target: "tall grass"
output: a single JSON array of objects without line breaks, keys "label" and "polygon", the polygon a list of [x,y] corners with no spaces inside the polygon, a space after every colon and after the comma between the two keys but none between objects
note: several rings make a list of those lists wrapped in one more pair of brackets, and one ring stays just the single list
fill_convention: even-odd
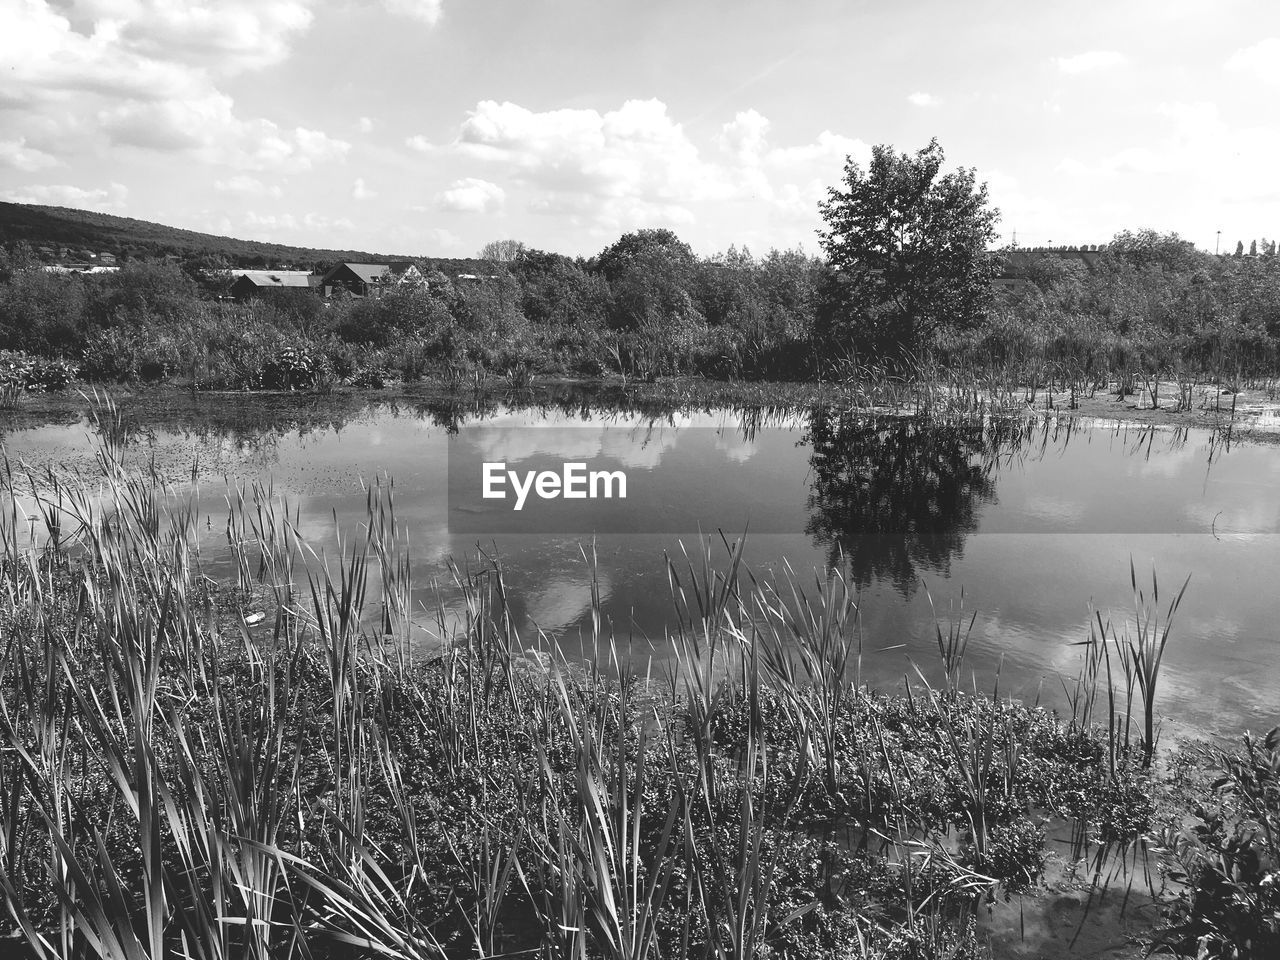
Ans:
[{"label": "tall grass", "polygon": [[[397,958],[530,956],[611,958],[902,955],[909,945],[970,943],[973,907],[1005,877],[1035,873],[1000,846],[1034,802],[1052,802],[1049,787],[1028,793],[1027,770],[1059,769],[1060,734],[1033,710],[992,707],[958,692],[961,634],[941,643],[947,692],[895,700],[862,685],[860,610],[854,589],[834,570],[806,585],[787,567],[775,582],[758,581],[743,569],[741,540],[667,559],[676,663],[663,684],[631,672],[591,579],[593,665],[571,664],[553,638],[519,636],[500,565],[452,566],[460,614],[434,613],[438,648],[427,655],[428,612],[414,609],[406,543],[389,481],[368,487],[365,523],[325,544],[307,542],[292,510],[266,484],[231,488],[225,529],[234,582],[219,583],[205,574],[197,499],[127,465],[131,439],[112,407],[102,406],[100,477],[26,479],[36,489],[36,516],[21,513],[15,473],[6,468],[0,533],[0,896],[14,928],[37,957],[202,958],[374,955]],[[1130,669],[1144,704],[1152,703],[1167,624],[1149,623]],[[973,860],[958,859],[948,838],[957,821],[972,838]],[[860,844],[840,843],[831,825],[862,837]]]}]

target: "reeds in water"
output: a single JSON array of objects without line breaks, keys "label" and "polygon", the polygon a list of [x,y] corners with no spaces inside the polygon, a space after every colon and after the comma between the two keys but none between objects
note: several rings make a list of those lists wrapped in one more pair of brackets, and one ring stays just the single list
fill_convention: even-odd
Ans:
[{"label": "reeds in water", "polygon": [[[458,617],[435,611],[438,648],[423,647],[431,612],[413,609],[413,579],[390,482],[369,487],[365,524],[326,545],[309,543],[269,485],[233,488],[226,527],[232,583],[207,577],[192,498],[124,465],[129,439],[108,407],[97,483],[50,477],[37,484],[39,537],[18,508],[13,472],[6,472],[0,538],[0,893],[14,928],[37,957],[204,958],[369,955],[410,958],[528,956],[613,958],[898,955],[909,946],[971,943],[973,905],[1005,877],[1035,875],[1005,840],[1024,828],[1032,804],[1054,802],[1049,784],[1028,787],[1028,771],[1064,770],[1062,732],[1038,712],[959,694],[966,631],[938,632],[947,687],[941,696],[891,698],[863,687],[858,597],[839,571],[823,572],[808,586],[790,568],[767,584],[744,571],[741,541],[668,561],[675,665],[664,686],[631,671],[591,580],[593,664],[570,664],[553,638],[518,635],[500,563],[452,568]],[[1168,621],[1144,627],[1129,666],[1136,692],[1151,708]],[[972,837],[969,860],[946,840],[957,823]]]}]

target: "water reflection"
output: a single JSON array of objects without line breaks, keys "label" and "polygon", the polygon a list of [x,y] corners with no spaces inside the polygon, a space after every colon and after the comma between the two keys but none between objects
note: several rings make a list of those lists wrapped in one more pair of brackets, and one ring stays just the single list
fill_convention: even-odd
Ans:
[{"label": "water reflection", "polygon": [[[368,399],[234,396],[180,400],[159,410],[143,398],[122,407],[141,427],[130,455],[180,485],[191,482],[194,459],[210,535],[201,545],[212,568],[225,546],[225,478],[271,480],[297,513],[302,532],[321,550],[362,523],[366,485],[385,473],[395,479],[396,512],[411,541],[416,599],[427,613],[454,602],[444,560],[474,556],[478,545],[501,554],[514,612],[570,646],[590,631],[590,572],[580,550],[597,534],[600,591],[620,634],[650,639],[658,657],[673,614],[661,557],[722,525],[731,538],[743,533],[736,516],[751,517],[745,563],[764,579],[788,564],[802,577],[823,564],[841,563],[861,591],[868,650],[894,649],[864,667],[880,679],[902,677],[905,655],[925,663],[932,654],[933,615],[918,586],[922,577],[942,607],[964,587],[969,607],[979,612],[970,661],[980,676],[1003,664],[1005,683],[1030,695],[1076,673],[1076,642],[1086,637],[1090,603],[1122,615],[1129,603],[1129,561],[1172,582],[1193,575],[1165,688],[1179,715],[1228,716],[1232,726],[1280,691],[1273,585],[1280,555],[1280,474],[1280,446],[1235,442],[1228,433],[1047,417],[932,420],[819,408],[614,402],[585,391],[563,390],[532,399],[463,396]],[[536,426],[545,457],[564,459],[574,450],[613,451],[666,493],[643,509],[658,521],[611,532],[585,526],[547,535],[508,524],[479,536],[449,529],[446,464],[470,446],[485,457],[511,453],[476,445],[483,431],[511,424]],[[79,410],[66,417],[0,417],[9,456],[39,468],[47,463],[93,475],[92,428]]]},{"label": "water reflection", "polygon": [[817,410],[812,413],[803,442],[811,447],[811,488],[807,502],[812,515],[806,531],[827,548],[829,564],[846,564],[854,581],[863,588],[878,579],[889,579],[900,591],[909,591],[918,579],[919,566],[946,572],[952,555],[962,552],[965,536],[977,529],[980,505],[996,501],[995,464],[1000,445],[999,431],[989,431],[981,421],[948,423]]}]

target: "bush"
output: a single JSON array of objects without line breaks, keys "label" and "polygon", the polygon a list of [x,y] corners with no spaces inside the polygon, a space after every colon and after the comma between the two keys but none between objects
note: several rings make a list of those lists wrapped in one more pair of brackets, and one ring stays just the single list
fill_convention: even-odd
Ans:
[{"label": "bush", "polygon": [[6,351],[0,351],[0,387],[15,387],[24,390],[30,386],[36,363],[36,359],[22,351]]},{"label": "bush", "polygon": [[86,380],[126,383],[163,381],[172,375],[181,365],[175,336],[158,326],[135,329],[119,327],[100,330],[90,336],[85,346],[81,368]]},{"label": "bush", "polygon": [[79,371],[79,366],[75,363],[58,357],[57,359],[41,359],[36,361],[31,380],[27,388],[37,387],[46,391],[52,391],[63,390],[75,380]]},{"label": "bush", "polygon": [[293,389],[312,386],[321,370],[322,364],[321,358],[309,346],[298,343],[289,343],[281,346],[264,362],[261,377],[261,386],[270,389]]},{"label": "bush", "polygon": [[1246,733],[1242,752],[1221,754],[1222,775],[1213,784],[1216,801],[1196,807],[1189,825],[1167,830],[1163,846],[1170,865],[1169,876],[1186,888],[1171,908],[1163,942],[1178,954],[1211,960],[1280,956],[1280,727],[1271,730],[1261,745]]}]

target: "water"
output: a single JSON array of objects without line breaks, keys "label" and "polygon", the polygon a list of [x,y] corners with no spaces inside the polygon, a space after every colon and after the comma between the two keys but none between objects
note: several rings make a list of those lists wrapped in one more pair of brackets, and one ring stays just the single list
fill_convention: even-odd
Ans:
[{"label": "water", "polygon": [[[209,518],[204,554],[216,568],[226,507],[224,477],[266,479],[298,509],[303,532],[316,543],[332,545],[336,528],[352,529],[365,513],[365,484],[393,477],[397,519],[410,536],[418,605],[456,604],[445,570],[446,558],[499,557],[523,635],[544,631],[577,655],[590,631],[590,554],[594,551],[603,603],[625,652],[660,665],[670,656],[663,637],[673,618],[663,555],[699,550],[699,534],[748,535],[744,559],[757,578],[778,577],[786,564],[811,582],[814,569],[836,563],[860,587],[865,678],[877,687],[894,687],[918,665],[935,673],[934,622],[964,597],[965,616],[978,612],[965,670],[980,689],[1000,691],[1059,705],[1079,666],[1079,648],[1095,610],[1119,625],[1133,613],[1130,562],[1149,596],[1152,570],[1158,573],[1162,609],[1190,575],[1161,678],[1161,712],[1172,725],[1225,735],[1280,723],[1280,609],[1275,599],[1280,557],[1280,444],[1236,441],[1213,431],[1051,419],[935,422],[885,415],[713,410],[688,414],[604,410],[572,403],[536,408],[374,405],[320,412],[228,401],[181,418],[154,415],[133,443],[136,457],[151,459],[176,478],[190,478],[196,460],[201,509]],[[481,463],[499,458],[526,470],[579,461],[628,474],[628,500],[531,501],[522,512],[478,496]],[[4,439],[10,457],[87,469],[92,458],[85,419],[11,426]]]}]

